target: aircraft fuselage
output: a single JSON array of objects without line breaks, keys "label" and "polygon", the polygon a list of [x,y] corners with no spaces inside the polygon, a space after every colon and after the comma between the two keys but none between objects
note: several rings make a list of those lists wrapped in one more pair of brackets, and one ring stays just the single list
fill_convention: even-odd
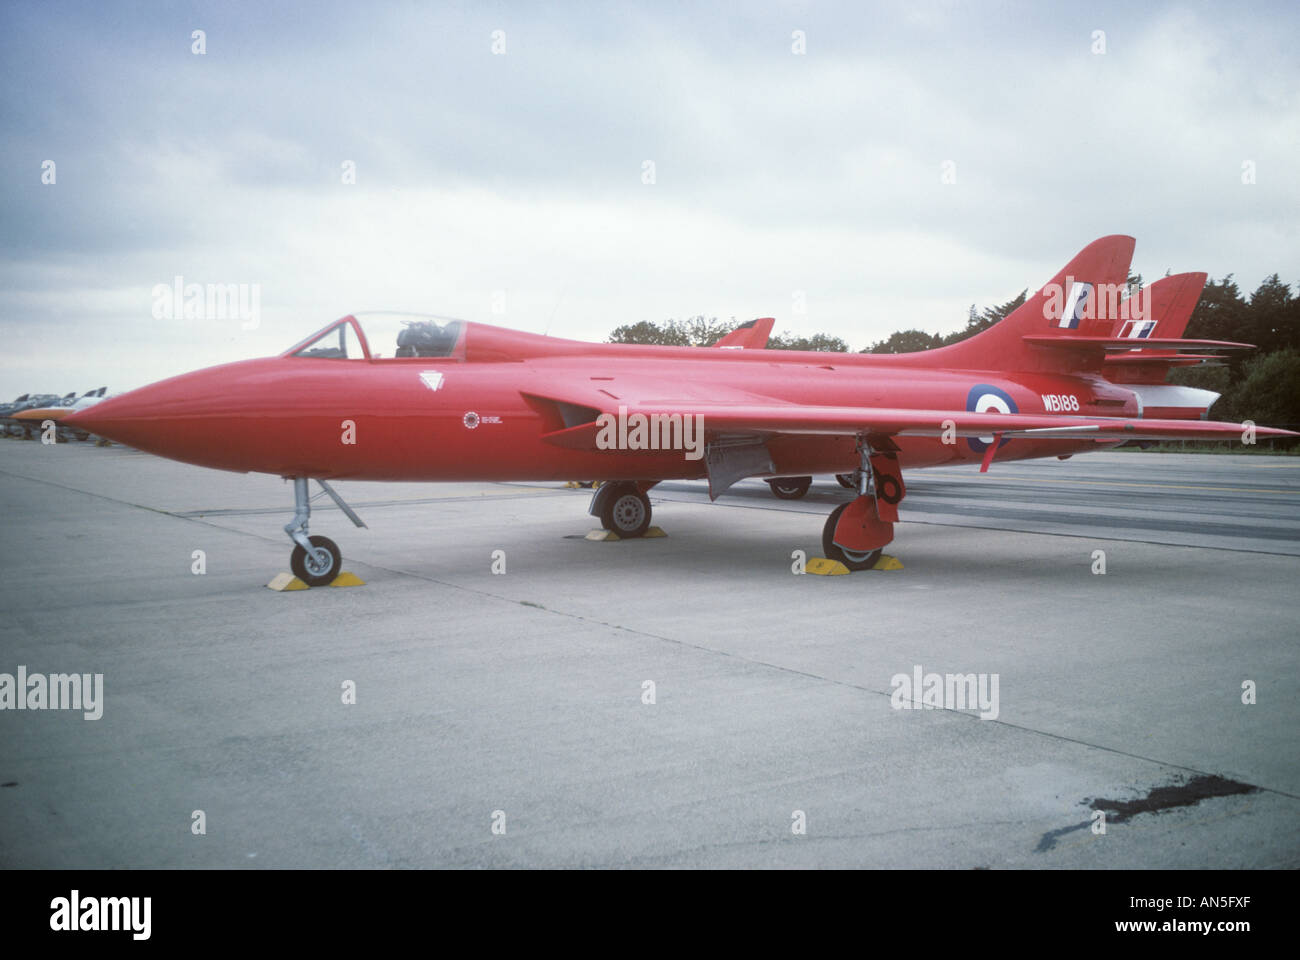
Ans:
[{"label": "aircraft fuselage", "polygon": [[[1111,417],[1140,415],[1135,393],[1092,376],[929,370],[889,362],[892,358],[760,351],[764,356],[714,357],[697,349],[692,357],[550,357],[498,362],[416,359],[348,360],[283,357],[236,362],[172,378],[101,404],[94,415],[102,433],[141,449],[208,468],[330,479],[426,481],[482,481],[599,479],[691,479],[705,476],[704,459],[674,450],[570,450],[541,438],[566,426],[553,405],[537,400],[565,383],[588,382],[608,397],[611,408],[647,380],[677,385],[666,393],[687,409],[724,389],[771,401],[807,404],[1031,413],[1062,412]],[[777,475],[851,472],[859,462],[853,437],[775,436],[768,443]],[[982,460],[989,438],[899,437],[899,462],[903,469]],[[1115,441],[1004,439],[998,461],[1064,455],[1112,446]]]}]

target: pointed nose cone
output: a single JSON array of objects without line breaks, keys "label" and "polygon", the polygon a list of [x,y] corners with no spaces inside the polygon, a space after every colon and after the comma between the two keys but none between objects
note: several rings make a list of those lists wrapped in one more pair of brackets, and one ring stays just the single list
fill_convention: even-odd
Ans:
[{"label": "pointed nose cone", "polygon": [[169,381],[164,381],[103,401],[70,414],[64,420],[65,425],[89,432],[131,446],[149,450],[156,440],[162,440],[167,430],[159,425],[168,405],[169,391],[162,389]]},{"label": "pointed nose cone", "polygon": [[210,368],[165,380],[104,400],[69,415],[63,424],[163,457],[227,469],[247,469],[227,456],[244,425],[241,416],[248,405],[245,381],[258,375],[264,361],[246,361]]}]

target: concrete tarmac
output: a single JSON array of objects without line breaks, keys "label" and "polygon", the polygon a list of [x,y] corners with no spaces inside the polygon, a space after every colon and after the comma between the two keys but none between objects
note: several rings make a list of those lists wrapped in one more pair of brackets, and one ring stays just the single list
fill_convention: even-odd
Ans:
[{"label": "concrete tarmac", "polygon": [[[0,867],[651,867],[1300,867],[1299,459],[1111,452],[1051,461],[913,472],[892,552],[906,569],[829,578],[792,574],[793,551],[818,556],[824,516],[851,495],[823,477],[803,501],[779,501],[757,480],[710,504],[702,483],[664,483],[651,494],[666,539],[589,543],[588,492],[548,484],[336,485],[370,527],[357,531],[326,499],[313,514],[312,532],[333,537],[366,587],[274,593],[263,585],[288,564],[292,488],[276,478],[210,472],[123,449],[1,441],[0,672],[103,674],[103,717],[72,710],[0,710]],[[902,710],[896,678],[917,672],[997,678],[996,719],[964,704]]]}]

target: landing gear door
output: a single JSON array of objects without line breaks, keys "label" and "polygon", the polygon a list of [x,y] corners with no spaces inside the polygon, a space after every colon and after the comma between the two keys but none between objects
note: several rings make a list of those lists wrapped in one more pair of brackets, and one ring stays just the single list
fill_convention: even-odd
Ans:
[{"label": "landing gear door", "polygon": [[710,499],[714,500],[741,479],[753,476],[773,473],[776,469],[765,441],[751,438],[739,439],[724,439],[709,442],[706,449],[706,465],[709,482]]}]

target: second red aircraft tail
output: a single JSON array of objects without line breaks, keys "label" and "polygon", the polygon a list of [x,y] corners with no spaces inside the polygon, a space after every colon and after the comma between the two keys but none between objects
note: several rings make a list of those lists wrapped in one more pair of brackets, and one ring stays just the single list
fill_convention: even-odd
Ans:
[{"label": "second red aircraft tail", "polygon": [[1217,357],[1199,353],[1180,353],[1178,349],[1145,349],[1141,341],[1156,337],[1165,339],[1182,337],[1207,280],[1205,272],[1191,272],[1161,278],[1145,289],[1137,299],[1141,302],[1134,307],[1129,300],[1124,304],[1114,330],[1116,338],[1133,340],[1135,349],[1124,354],[1107,356],[1103,369],[1106,378],[1114,383],[1161,384],[1165,382],[1168,371],[1174,367],[1196,365],[1216,361]]}]

